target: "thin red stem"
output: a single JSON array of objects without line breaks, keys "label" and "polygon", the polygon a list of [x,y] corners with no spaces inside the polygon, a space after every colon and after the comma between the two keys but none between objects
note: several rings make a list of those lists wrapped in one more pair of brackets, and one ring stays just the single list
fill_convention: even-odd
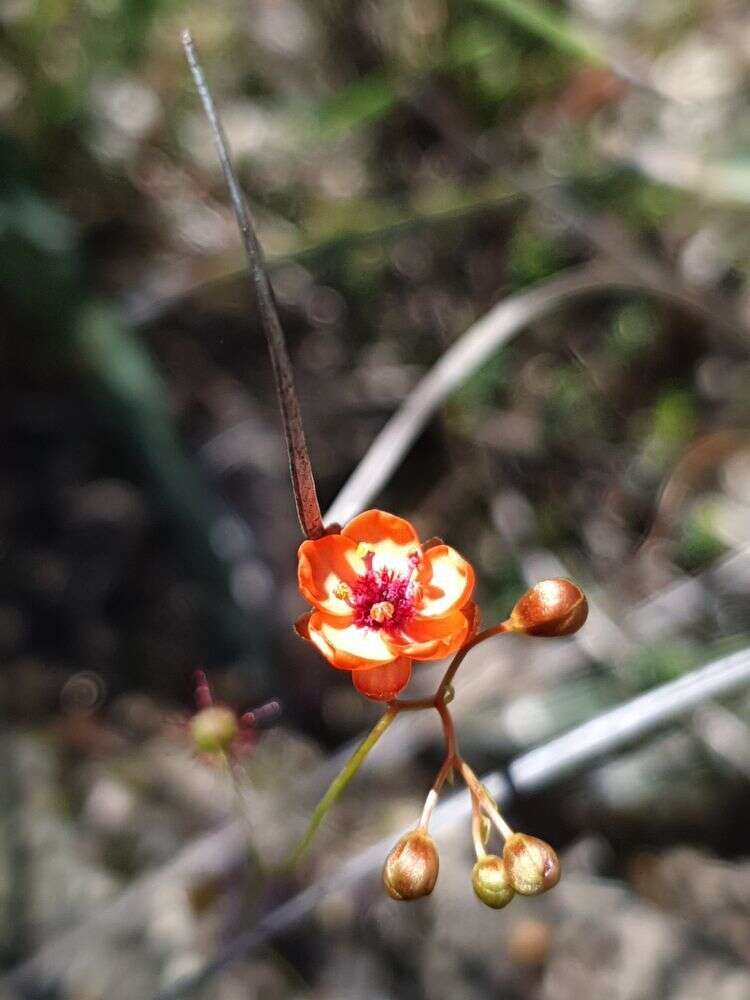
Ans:
[{"label": "thin red stem", "polygon": [[460,764],[460,760],[454,726],[452,717],[448,708],[443,700],[439,700],[435,706],[441,717],[445,742],[446,755],[442,765],[433,783],[432,788],[438,794],[452,770]]},{"label": "thin red stem", "polygon": [[460,766],[461,773],[473,797],[476,797],[477,803],[485,812],[495,825],[505,840],[514,835],[513,831],[501,815],[487,791],[473,771],[465,761],[461,761]]}]

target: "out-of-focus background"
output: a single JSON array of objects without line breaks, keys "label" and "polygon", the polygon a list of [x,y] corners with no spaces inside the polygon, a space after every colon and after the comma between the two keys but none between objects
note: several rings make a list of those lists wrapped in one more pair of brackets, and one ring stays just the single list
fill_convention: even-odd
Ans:
[{"label": "out-of-focus background", "polygon": [[[519,329],[449,396],[373,502],[413,519],[423,537],[442,534],[477,566],[484,622],[502,619],[528,584],[552,575],[572,575],[593,598],[590,622],[575,640],[500,639],[478,648],[459,673],[454,709],[462,749],[479,773],[498,772],[526,751],[645,692],[750,647],[750,112],[750,13],[737,0],[579,0],[531,5],[519,0],[5,0],[0,7],[0,386],[0,746],[0,992],[3,998],[287,998],[444,998],[746,1000],[750,997],[750,688],[703,701],[687,713],[508,802],[510,823],[558,846],[567,874],[555,893],[491,913],[471,895],[469,820],[446,821],[438,836],[443,865],[433,897],[409,908],[384,897],[370,846],[414,821],[442,754],[436,717],[399,720],[323,827],[310,859],[293,878],[261,875],[291,846],[345,750],[379,713],[291,633],[303,605],[295,590],[296,523],[268,362],[216,156],[180,47],[180,29],[192,28],[259,225],[294,362],[322,502],[331,503],[386,421],[445,350],[496,303],[515,296]],[[241,710],[276,697],[284,709],[242,761],[242,796],[254,843],[248,851],[227,774],[193,757],[186,733],[195,668],[207,670],[217,697]],[[431,690],[441,668],[418,669],[415,690]]]}]

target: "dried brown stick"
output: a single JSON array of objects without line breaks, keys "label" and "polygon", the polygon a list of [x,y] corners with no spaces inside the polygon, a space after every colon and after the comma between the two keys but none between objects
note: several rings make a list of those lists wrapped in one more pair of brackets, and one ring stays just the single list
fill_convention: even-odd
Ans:
[{"label": "dried brown stick", "polygon": [[186,29],[182,34],[182,42],[191,73],[209,123],[244,245],[251,278],[257,299],[262,326],[268,343],[285,432],[293,488],[299,521],[305,535],[310,538],[320,537],[324,532],[322,517],[307,447],[291,364],[271,285],[251,214],[235,174],[225,132],[198,58],[191,33]]}]

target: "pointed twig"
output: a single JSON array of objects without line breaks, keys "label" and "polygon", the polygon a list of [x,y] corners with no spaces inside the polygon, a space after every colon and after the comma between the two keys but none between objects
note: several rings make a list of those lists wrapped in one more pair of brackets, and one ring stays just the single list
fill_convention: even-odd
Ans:
[{"label": "pointed twig", "polygon": [[233,168],[227,138],[197,55],[191,33],[186,29],[182,34],[182,42],[190,70],[208,119],[244,245],[252,281],[258,302],[261,321],[268,344],[282,415],[290,465],[290,470],[298,515],[303,531],[308,538],[319,538],[324,532],[323,522],[305,438],[290,360],[273,293],[266,270],[262,250],[257,237],[252,217]]}]

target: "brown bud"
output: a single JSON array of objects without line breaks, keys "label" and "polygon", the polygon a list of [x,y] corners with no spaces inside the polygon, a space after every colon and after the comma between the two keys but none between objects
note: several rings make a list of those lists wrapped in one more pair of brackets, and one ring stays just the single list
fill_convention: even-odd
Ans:
[{"label": "brown bud", "polygon": [[537,583],[522,596],[513,608],[509,620],[512,630],[532,635],[555,637],[569,635],[577,631],[585,623],[588,613],[588,604],[585,596],[579,587],[567,579],[555,578]]},{"label": "brown bud", "polygon": [[557,885],[561,874],[559,858],[550,845],[538,838],[516,832],[505,843],[503,861],[508,880],[518,894],[531,896],[543,893]]},{"label": "brown bud", "polygon": [[217,753],[229,750],[238,733],[238,725],[236,716],[229,708],[214,705],[201,709],[192,719],[190,725],[191,734],[198,750],[202,753]]},{"label": "brown bud", "polygon": [[385,861],[383,872],[383,883],[390,896],[396,900],[413,900],[430,894],[435,886],[439,869],[439,859],[437,849],[433,840],[423,828],[418,828],[403,836],[394,847]]},{"label": "brown bud", "polygon": [[493,909],[500,909],[508,905],[515,894],[513,886],[509,883],[503,860],[499,857],[492,855],[486,855],[476,861],[472,871],[472,885],[475,893],[482,902]]}]

